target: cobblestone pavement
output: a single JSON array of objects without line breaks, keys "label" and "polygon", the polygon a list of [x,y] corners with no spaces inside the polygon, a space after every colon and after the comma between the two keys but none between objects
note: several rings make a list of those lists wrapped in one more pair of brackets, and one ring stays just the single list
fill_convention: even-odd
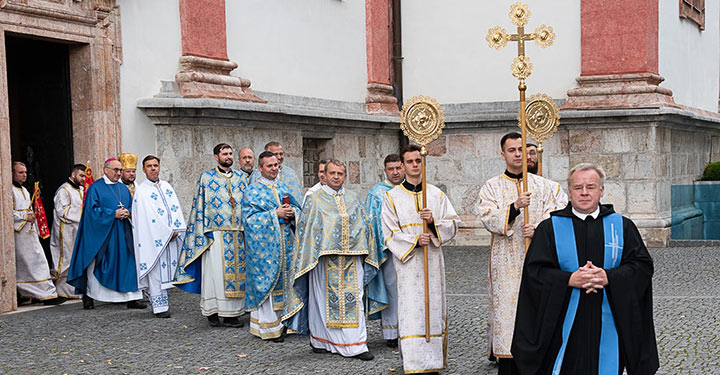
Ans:
[{"label": "cobblestone pavement", "polygon": [[[309,374],[402,374],[402,363],[399,353],[385,347],[377,321],[370,322],[368,329],[369,348],[376,356],[375,361],[366,362],[325,354],[312,354],[306,337],[289,337],[285,343],[264,342],[250,335],[247,329],[211,328],[200,314],[197,297],[175,289],[171,294],[171,319],[155,319],[149,310],[129,310],[123,305],[96,303],[96,310],[85,310],[77,303],[0,316],[0,373],[7,374]],[[654,278],[655,324],[661,360],[660,374],[720,374],[720,273],[720,247],[652,249],[657,271]],[[449,358],[446,374],[495,374],[496,367],[486,360],[487,278],[487,248],[450,248],[445,251],[447,271],[450,337]]]}]

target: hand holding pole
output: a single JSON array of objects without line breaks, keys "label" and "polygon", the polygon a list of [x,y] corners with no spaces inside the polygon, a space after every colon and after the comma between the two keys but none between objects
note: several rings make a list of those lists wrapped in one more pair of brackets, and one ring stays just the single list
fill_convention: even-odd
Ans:
[{"label": "hand holding pole", "polygon": [[[423,96],[417,96],[409,100],[403,107],[401,114],[401,122],[400,126],[406,136],[412,141],[421,146],[422,168],[422,208],[427,208],[426,156],[427,152],[425,146],[438,137],[444,126],[444,113],[437,102],[431,98]],[[429,261],[428,246],[423,244],[424,260],[424,266],[425,320],[425,338],[426,342],[430,342],[430,318],[429,295]],[[426,220],[423,220],[423,233],[428,233],[428,224]]]}]

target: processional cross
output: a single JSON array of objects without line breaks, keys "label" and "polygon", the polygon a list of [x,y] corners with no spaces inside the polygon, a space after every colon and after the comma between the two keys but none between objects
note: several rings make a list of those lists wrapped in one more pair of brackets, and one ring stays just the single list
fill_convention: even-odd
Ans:
[{"label": "processional cross", "polygon": [[[557,105],[549,96],[542,94],[537,94],[530,97],[530,102],[526,104],[526,93],[527,87],[525,81],[532,73],[533,65],[525,54],[525,41],[533,41],[543,48],[550,46],[554,43],[555,35],[552,28],[543,24],[530,34],[525,33],[525,27],[531,14],[526,4],[518,2],[511,6],[509,16],[511,20],[517,27],[517,34],[508,34],[504,28],[497,26],[489,29],[486,39],[490,47],[498,50],[507,45],[509,41],[517,42],[518,54],[511,65],[512,75],[519,80],[518,87],[520,98],[520,106],[518,118],[522,139],[522,171],[523,175],[522,182],[523,192],[528,191],[527,166],[527,133],[538,142],[538,174],[542,174],[542,142],[551,137],[556,130],[559,123],[559,117]],[[524,224],[529,223],[529,214],[528,207],[524,207]],[[526,238],[526,250],[529,245],[529,238]]]},{"label": "processional cross", "polygon": [[[422,208],[427,208],[426,158],[427,154],[426,146],[434,140],[441,134],[444,127],[444,112],[435,99],[424,96],[416,96],[407,101],[401,112],[400,121],[400,127],[404,134],[412,141],[418,144],[421,148],[420,154],[422,159],[421,169],[422,175]],[[430,342],[430,318],[429,295],[429,263],[428,246],[423,244],[424,262],[424,274],[425,338],[426,342]],[[426,220],[423,220],[423,233],[428,233],[428,224]]]}]

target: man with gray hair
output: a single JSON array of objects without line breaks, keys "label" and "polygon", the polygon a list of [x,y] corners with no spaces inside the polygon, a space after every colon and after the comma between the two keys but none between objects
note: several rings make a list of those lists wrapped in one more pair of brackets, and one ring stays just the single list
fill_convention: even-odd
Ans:
[{"label": "man with gray hair", "polygon": [[652,287],[653,261],[634,223],[614,211],[612,205],[599,203],[604,193],[605,171],[599,166],[583,162],[570,170],[568,179],[570,202],[564,209],[554,212],[537,227],[526,257],[519,295],[512,352],[519,374],[617,374],[626,369],[629,374],[655,374],[659,365],[652,310]]},{"label": "man with gray hair", "polygon": [[133,309],[143,309],[148,306],[141,301],[143,295],[138,289],[136,264],[132,234],[132,196],[126,185],[119,181],[121,177],[122,165],[115,157],[105,160],[103,168],[104,176],[93,183],[88,189],[84,198],[83,212],[81,216],[67,278],[67,282],[76,288],[76,294],[83,294],[83,308],[94,309],[94,300],[106,302],[127,302],[127,307]]}]

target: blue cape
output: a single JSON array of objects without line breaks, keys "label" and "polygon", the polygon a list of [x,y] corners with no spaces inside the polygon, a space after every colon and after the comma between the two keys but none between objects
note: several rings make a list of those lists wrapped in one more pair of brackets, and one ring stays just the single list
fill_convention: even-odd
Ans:
[{"label": "blue cape", "polygon": [[85,294],[87,287],[87,266],[95,259],[94,275],[103,286],[114,291],[125,293],[138,290],[137,277],[131,226],[128,220],[120,220],[115,218],[115,212],[119,207],[120,202],[126,209],[131,210],[131,195],[127,187],[121,183],[109,185],[105,183],[104,179],[99,179],[88,188],[78,229],[67,279],[69,284],[75,286],[77,294]]}]

